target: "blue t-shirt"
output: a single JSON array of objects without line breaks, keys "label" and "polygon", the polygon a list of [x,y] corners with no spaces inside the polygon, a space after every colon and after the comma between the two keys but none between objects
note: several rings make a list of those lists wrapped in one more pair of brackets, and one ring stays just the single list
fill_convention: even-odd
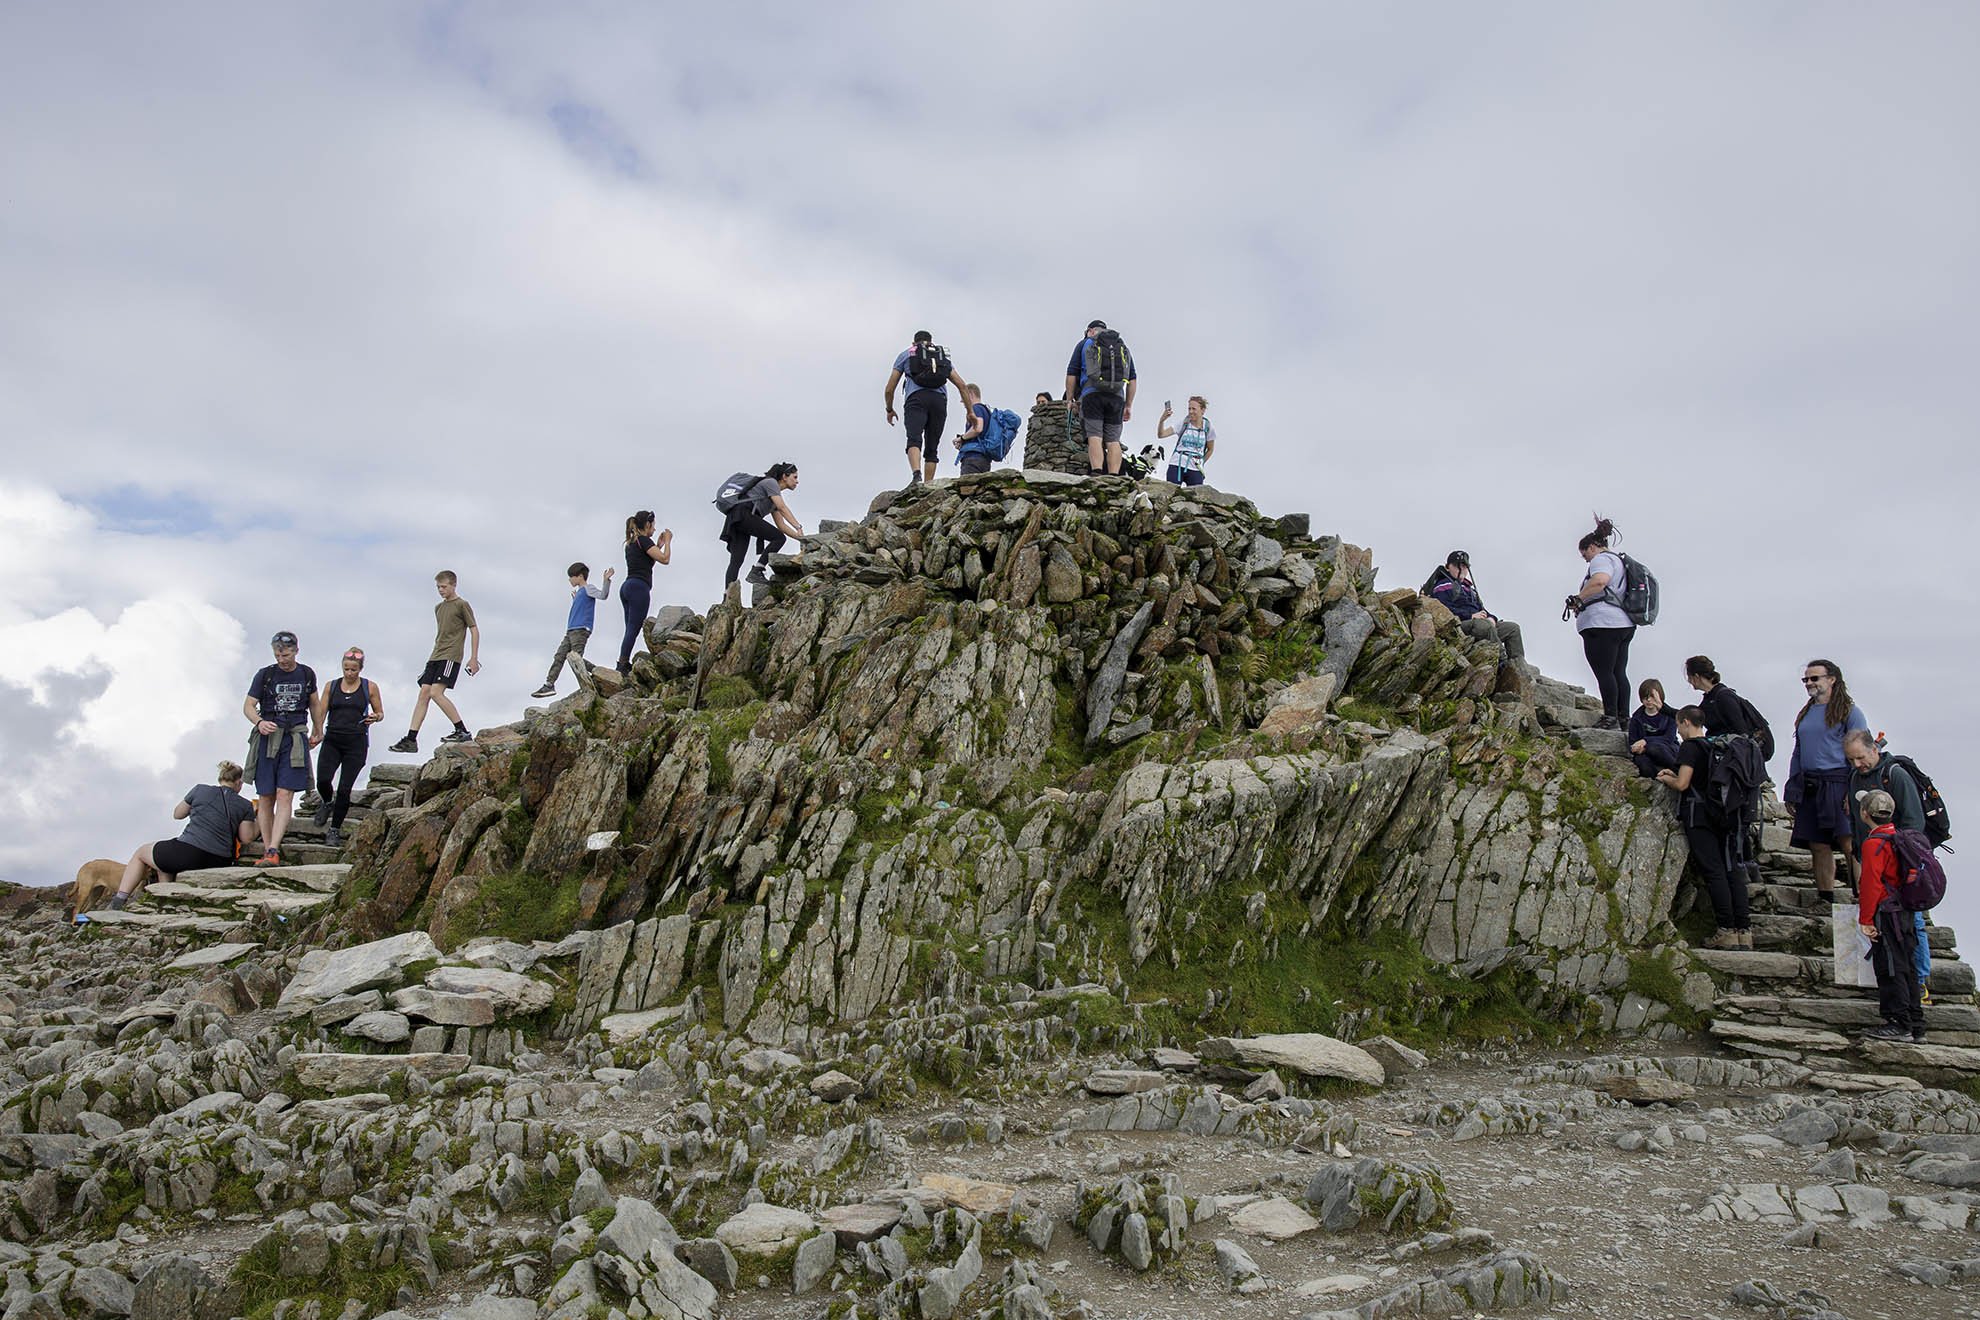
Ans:
[{"label": "blue t-shirt", "polygon": [[1794,748],[1790,759],[1789,776],[1793,778],[1807,771],[1833,771],[1847,766],[1842,743],[1849,732],[1870,727],[1860,707],[1854,704],[1842,724],[1832,727],[1827,724],[1827,707],[1816,703],[1797,722]]},{"label": "blue t-shirt", "polygon": [[940,391],[947,385],[946,374],[944,381],[934,386],[925,386],[916,383],[908,373],[908,367],[914,353],[913,346],[901,352],[894,361],[893,369],[901,373],[909,394],[926,390]]},{"label": "blue t-shirt", "polygon": [[573,596],[567,620],[567,630],[592,630],[595,618],[595,602],[606,597],[610,587],[585,584],[573,590]]},{"label": "blue t-shirt", "polygon": [[991,410],[981,402],[971,406],[970,411],[980,422],[979,428],[976,434],[972,436],[958,449],[956,461],[960,463],[962,454],[966,452],[986,452],[985,447],[988,441],[991,424]]},{"label": "blue t-shirt", "polygon": [[261,718],[285,727],[300,726],[308,721],[310,700],[317,692],[317,678],[309,666],[299,664],[286,672],[278,665],[270,664],[257,673],[246,694],[257,701]]},{"label": "blue t-shirt", "polygon": [[[1083,336],[1074,349],[1066,371],[1066,375],[1077,377],[1078,388],[1077,393],[1082,398],[1093,391],[1087,383],[1084,361],[1084,351],[1089,341]],[[1135,362],[1130,354],[1129,381],[1138,380],[1138,374]]]}]

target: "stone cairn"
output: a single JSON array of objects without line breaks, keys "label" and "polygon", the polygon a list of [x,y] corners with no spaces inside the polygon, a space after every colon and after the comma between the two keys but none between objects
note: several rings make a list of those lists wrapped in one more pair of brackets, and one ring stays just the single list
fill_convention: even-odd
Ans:
[{"label": "stone cairn", "polygon": [[1064,401],[1054,400],[1034,407],[1025,432],[1022,467],[1026,469],[1047,470],[1082,476],[1090,470],[1084,436],[1079,431],[1077,421]]}]

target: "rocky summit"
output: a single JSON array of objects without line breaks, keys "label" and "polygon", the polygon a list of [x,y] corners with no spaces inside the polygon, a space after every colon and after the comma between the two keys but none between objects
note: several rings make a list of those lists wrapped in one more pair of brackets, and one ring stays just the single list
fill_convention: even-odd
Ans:
[{"label": "rocky summit", "polygon": [[[1413,590],[1378,591],[1371,553],[1218,490],[1071,477],[1038,467],[884,492],[860,522],[824,525],[748,602],[660,610],[630,676],[584,669],[580,693],[410,767],[375,766],[338,850],[300,822],[290,867],[188,873],[124,911],[71,921],[56,890],[10,893],[0,994],[0,1316],[311,1320],[707,1317],[1425,1316],[1511,1312],[1564,1316],[1955,1314],[1980,1298],[1980,1008],[1950,931],[1938,927],[1926,1043],[1860,1042],[1871,992],[1833,984],[1829,913],[1768,800],[1752,951],[1709,951],[1667,791],[1637,779],[1591,697],[1501,658]],[[1033,414],[1041,444],[1064,434],[1064,408]]]}]

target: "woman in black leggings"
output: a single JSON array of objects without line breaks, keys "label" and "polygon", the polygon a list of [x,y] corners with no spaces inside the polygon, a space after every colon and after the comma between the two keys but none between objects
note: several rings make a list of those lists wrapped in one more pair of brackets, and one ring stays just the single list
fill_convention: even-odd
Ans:
[{"label": "woman in black leggings", "polygon": [[736,582],[753,539],[756,545],[757,561],[749,573],[748,581],[760,584],[768,582],[766,569],[768,556],[782,549],[788,535],[801,541],[805,533],[783,498],[786,491],[794,490],[799,483],[797,465],[780,461],[755,482],[736,505],[727,512],[720,538],[730,551],[725,587]]},{"label": "woman in black leggings", "polygon": [[1580,538],[1579,549],[1587,568],[1580,589],[1568,599],[1590,668],[1596,680],[1604,711],[1597,728],[1622,730],[1629,714],[1630,688],[1627,675],[1628,653],[1636,626],[1620,604],[1626,569],[1620,557],[1608,548],[1615,529],[1611,520],[1600,518],[1594,530]]},{"label": "woman in black leggings", "polygon": [[361,676],[365,653],[353,646],[341,656],[341,678],[320,691],[316,699],[320,706],[321,736],[317,786],[320,802],[314,820],[325,829],[325,843],[333,848],[342,846],[341,829],[348,813],[354,782],[368,757],[368,727],[383,718],[382,699],[377,683]]},{"label": "woman in black leggings", "polygon": [[650,606],[653,565],[670,563],[672,534],[670,529],[654,534],[655,514],[648,510],[641,510],[627,518],[625,528],[625,558],[628,575],[620,594],[625,623],[625,631],[616,667],[621,675],[629,674],[632,654]]}]

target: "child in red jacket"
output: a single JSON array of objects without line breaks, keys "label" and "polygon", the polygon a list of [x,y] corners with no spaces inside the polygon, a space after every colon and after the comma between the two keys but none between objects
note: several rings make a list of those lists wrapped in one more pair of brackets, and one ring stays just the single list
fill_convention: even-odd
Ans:
[{"label": "child in red jacket", "polygon": [[1859,921],[1862,931],[1872,942],[1872,963],[1878,984],[1881,1024],[1864,1032],[1866,1039],[1923,1041],[1925,1031],[1912,943],[1917,937],[1913,915],[1903,909],[1898,899],[1899,863],[1895,842],[1894,799],[1882,789],[1861,793],[1857,807],[1871,830],[1863,846],[1859,888]]}]

